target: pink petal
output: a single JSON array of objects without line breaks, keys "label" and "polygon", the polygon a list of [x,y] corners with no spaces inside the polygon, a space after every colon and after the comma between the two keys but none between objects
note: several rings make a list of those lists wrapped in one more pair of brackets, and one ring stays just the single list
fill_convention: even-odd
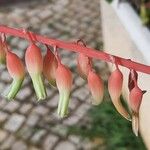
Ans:
[{"label": "pink petal", "polygon": [[92,104],[97,105],[101,103],[103,99],[104,91],[104,87],[102,79],[95,73],[93,71],[89,71],[88,78],[88,85],[90,90],[93,97],[93,99]]}]

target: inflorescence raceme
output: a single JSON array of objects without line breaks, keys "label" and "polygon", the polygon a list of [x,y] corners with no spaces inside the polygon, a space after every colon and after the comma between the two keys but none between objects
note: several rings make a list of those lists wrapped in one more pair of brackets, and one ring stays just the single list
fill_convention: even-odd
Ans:
[{"label": "inflorescence raceme", "polygon": [[[73,51],[78,52],[77,61],[77,67],[80,77],[87,81],[89,89],[91,93],[92,97],[92,105],[99,105],[103,101],[104,91],[104,86],[103,82],[101,78],[94,69],[92,59],[93,58],[101,59],[111,63],[115,64],[116,69],[112,72],[108,80],[108,90],[113,103],[117,111],[126,119],[132,122],[133,131],[137,137],[138,136],[139,122],[139,111],[143,95],[147,91],[142,91],[139,87],[137,82],[138,78],[138,74],[137,71],[139,71],[150,74],[150,66],[143,65],[126,59],[115,56],[110,55],[103,52],[98,52],[86,47],[85,43],[81,40],[79,40],[75,43],[68,43],[57,40],[51,39],[46,38],[36,34],[30,32],[26,30],[22,30],[14,29],[4,26],[0,26],[0,64],[6,65],[8,71],[13,80],[10,88],[5,91],[3,95],[9,100],[15,99],[15,98],[21,87],[25,76],[25,67],[22,61],[9,47],[7,43],[5,34],[12,34],[10,35],[21,37],[29,40],[29,45],[25,53],[25,62],[27,70],[32,80],[33,86],[38,100],[45,99],[47,95],[46,90],[43,79],[47,79],[47,80],[51,86],[57,88],[59,92],[59,97],[57,113],[62,118],[68,116],[68,109],[70,98],[71,89],[73,81],[72,74],[69,68],[62,63],[58,53],[58,48],[71,48]],[[125,108],[120,99],[122,89],[123,81],[123,75],[119,68],[119,64],[130,69],[128,84],[129,92],[130,90],[129,99],[129,109]],[[43,59],[40,48],[36,44],[36,42],[40,42],[46,45],[47,51]],[[53,46],[53,52],[50,48],[49,45]]]}]

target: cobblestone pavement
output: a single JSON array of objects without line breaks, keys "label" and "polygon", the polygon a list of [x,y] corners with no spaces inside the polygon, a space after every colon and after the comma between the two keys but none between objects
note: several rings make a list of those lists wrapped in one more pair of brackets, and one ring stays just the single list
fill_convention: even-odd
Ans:
[{"label": "cobblestone pavement", "polygon": [[[73,125],[80,124],[88,119],[86,113],[91,108],[90,101],[91,97],[87,88],[86,82],[81,79],[77,74],[76,67],[76,54],[62,50],[61,53],[63,63],[67,65],[72,69],[74,77],[74,83],[72,93],[72,100],[70,104],[70,114],[68,118],[60,120],[57,116],[56,113],[58,97],[58,90],[51,88],[46,81],[48,97],[45,101],[37,102],[31,82],[30,78],[26,76],[22,89],[18,94],[16,100],[9,102],[2,97],[0,97],[0,150],[10,149],[15,150],[59,150],[63,149],[70,150],[77,150],[82,149],[88,150],[92,149],[90,142],[81,141],[81,138],[77,136],[67,134],[67,127]],[[25,3],[9,4],[11,5],[0,6],[0,24],[5,24],[12,27],[27,28],[35,32],[54,38],[56,38],[67,41],[75,41],[81,37],[90,47],[100,49],[102,41],[101,34],[100,21],[99,0],[77,0],[43,0],[42,2],[37,0]],[[25,50],[28,44],[27,41],[14,37],[8,37],[8,40],[11,47],[19,56],[23,58]],[[0,90],[2,91],[10,85],[11,79],[5,68],[1,66],[0,71]],[[100,68],[100,73],[105,81],[107,73],[106,64],[103,62],[95,62],[95,66]],[[43,50],[43,54],[45,51],[45,47],[39,44],[39,45]]]}]

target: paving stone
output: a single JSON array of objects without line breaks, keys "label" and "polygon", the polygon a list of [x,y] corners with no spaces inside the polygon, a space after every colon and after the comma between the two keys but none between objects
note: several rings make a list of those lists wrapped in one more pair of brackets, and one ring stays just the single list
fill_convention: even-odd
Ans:
[{"label": "paving stone", "polygon": [[27,125],[31,126],[35,126],[36,124],[39,120],[39,116],[36,114],[30,114],[26,122]]},{"label": "paving stone", "polygon": [[85,103],[83,104],[76,110],[75,115],[79,117],[80,118],[82,118],[84,116],[91,106],[92,105],[86,104]]},{"label": "paving stone", "polygon": [[8,134],[7,132],[0,129],[0,143],[4,141],[6,138]]},{"label": "paving stone", "polygon": [[36,132],[35,133],[32,137],[31,140],[32,143],[39,143],[42,138],[46,133],[46,130],[40,130]]},{"label": "paving stone", "polygon": [[14,143],[11,149],[14,150],[27,150],[27,145],[22,141],[18,141]]},{"label": "paving stone", "polygon": [[31,150],[41,150],[41,149],[34,146],[32,146],[28,149]]},{"label": "paving stone", "polygon": [[[80,77],[77,77],[75,80],[76,87],[77,86],[82,86],[87,82]],[[79,75],[78,74],[78,76],[79,76]]]},{"label": "paving stone", "polygon": [[70,142],[67,141],[59,143],[55,149],[56,150],[60,150],[64,149],[69,150],[76,150],[75,146]]},{"label": "paving stone", "polygon": [[73,125],[77,124],[80,118],[80,117],[76,115],[73,115],[63,121],[63,124],[71,126],[72,125]]},{"label": "paving stone", "polygon": [[55,126],[51,127],[51,130],[56,133],[63,137],[65,137],[67,134],[67,127],[63,125],[56,124]]},{"label": "paving stone", "polygon": [[51,107],[56,108],[58,104],[59,98],[59,94],[57,93],[53,98],[52,96],[51,100],[49,100],[47,105]]},{"label": "paving stone", "polygon": [[8,102],[4,99],[0,97],[0,108],[4,108],[4,107],[7,103]]},{"label": "paving stone", "polygon": [[8,116],[8,114],[4,112],[0,111],[0,123],[4,122],[7,118]]},{"label": "paving stone", "polygon": [[43,143],[43,150],[48,150],[52,149],[52,148],[58,140],[59,138],[57,136],[50,134],[52,135],[48,135],[45,139]]},{"label": "paving stone", "polygon": [[15,112],[18,108],[19,106],[19,102],[15,101],[11,101],[4,107],[4,111],[5,110],[11,113]]},{"label": "paving stone", "polygon": [[5,124],[4,127],[5,129],[11,132],[16,132],[21,126],[25,120],[25,117],[21,115],[17,114],[13,114]]},{"label": "paving stone", "polygon": [[15,141],[15,137],[12,135],[11,135],[6,139],[8,140],[6,140],[1,144],[1,148],[2,150],[9,149],[10,149],[12,145]]},{"label": "paving stone", "polygon": [[69,102],[69,107],[72,111],[73,110],[79,105],[79,102],[77,98],[71,97],[70,104]]},{"label": "paving stone", "polygon": [[29,139],[29,138],[33,133],[34,131],[32,127],[27,126],[23,126],[19,132],[18,135],[25,140]]},{"label": "paving stone", "polygon": [[73,143],[77,144],[81,142],[81,137],[74,135],[70,135],[69,137],[70,141],[74,142]]},{"label": "paving stone", "polygon": [[49,111],[48,108],[44,107],[46,106],[42,106],[38,105],[40,106],[35,107],[32,112],[33,113],[39,114],[42,115],[46,115],[48,112]]},{"label": "paving stone", "polygon": [[20,100],[24,100],[22,101],[27,100],[25,98],[30,95],[32,91],[31,90],[29,87],[24,87],[26,88],[22,88],[17,95],[16,98]]},{"label": "paving stone", "polygon": [[20,109],[20,113],[25,114],[26,114],[31,110],[32,106],[32,104],[26,104],[22,105],[22,107]]},{"label": "paving stone", "polygon": [[89,91],[85,86],[81,88],[79,88],[74,92],[72,94],[73,96],[78,98],[83,101],[86,101],[86,97],[89,95]]},{"label": "paving stone", "polygon": [[10,81],[12,80],[8,72],[4,71],[3,71],[1,75],[1,80],[8,82],[12,82]]}]

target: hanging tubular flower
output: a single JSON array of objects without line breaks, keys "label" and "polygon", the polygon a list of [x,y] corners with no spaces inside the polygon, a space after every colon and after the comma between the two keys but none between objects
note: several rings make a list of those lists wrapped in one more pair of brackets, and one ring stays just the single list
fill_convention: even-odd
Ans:
[{"label": "hanging tubular flower", "polygon": [[91,92],[93,98],[92,103],[94,105],[98,105],[102,102],[104,93],[104,87],[102,79],[92,70],[90,70],[88,76],[88,86]]},{"label": "hanging tubular flower", "polygon": [[21,87],[23,80],[24,80],[25,72],[24,66],[22,62],[18,56],[10,51],[7,51],[6,56],[6,64],[8,71],[10,75],[13,79],[13,81],[11,85],[8,90],[5,91],[4,94],[5,95],[7,99],[14,99],[18,92]]},{"label": "hanging tubular flower", "polygon": [[[89,66],[92,66],[92,59],[81,53],[79,53],[79,55],[77,57],[77,69],[79,74],[83,79],[87,79],[87,78],[89,71]],[[82,40],[78,40],[77,43],[78,45],[80,41],[82,45],[85,46],[86,46],[84,42]]]},{"label": "hanging tubular flower", "polygon": [[116,109],[122,116],[128,120],[130,120],[130,116],[128,112],[122,104],[120,98],[122,89],[123,81],[123,75],[119,69],[117,64],[115,62],[116,68],[116,70],[112,72],[108,80],[108,90],[112,101]]},{"label": "hanging tubular flower", "polygon": [[35,45],[30,37],[29,36],[30,40],[30,45],[27,49],[25,55],[25,61],[27,68],[28,71],[31,77],[34,88],[35,91],[37,96],[38,100],[45,99],[46,97],[46,91],[43,81],[42,77],[43,65],[43,60],[40,48],[39,48]]},{"label": "hanging tubular flower", "polygon": [[147,91],[143,91],[138,87],[136,79],[134,81],[135,86],[134,87],[130,92],[129,97],[129,101],[130,107],[132,111],[132,128],[135,135],[138,136],[139,120],[139,111],[142,100],[143,94]]},{"label": "hanging tubular flower", "polygon": [[7,47],[5,39],[6,41],[5,36],[4,34],[3,36],[3,40],[1,35],[0,40],[0,64],[5,64],[6,62],[6,51]]},{"label": "hanging tubular flower", "polygon": [[58,66],[56,72],[56,82],[59,92],[60,97],[59,95],[58,111],[58,115],[63,118],[63,117],[67,116],[68,112],[69,101],[70,97],[71,89],[73,80],[72,78],[72,74],[68,67],[64,66],[61,62],[59,57],[58,56],[56,49],[56,48],[55,46],[56,57],[58,62]]},{"label": "hanging tubular flower", "polygon": [[55,75],[56,77],[57,62],[55,55],[53,54],[48,46],[46,46],[47,48],[47,52],[44,58],[43,65],[43,73],[45,77],[49,82],[51,85],[55,87],[56,85],[56,79]]}]

